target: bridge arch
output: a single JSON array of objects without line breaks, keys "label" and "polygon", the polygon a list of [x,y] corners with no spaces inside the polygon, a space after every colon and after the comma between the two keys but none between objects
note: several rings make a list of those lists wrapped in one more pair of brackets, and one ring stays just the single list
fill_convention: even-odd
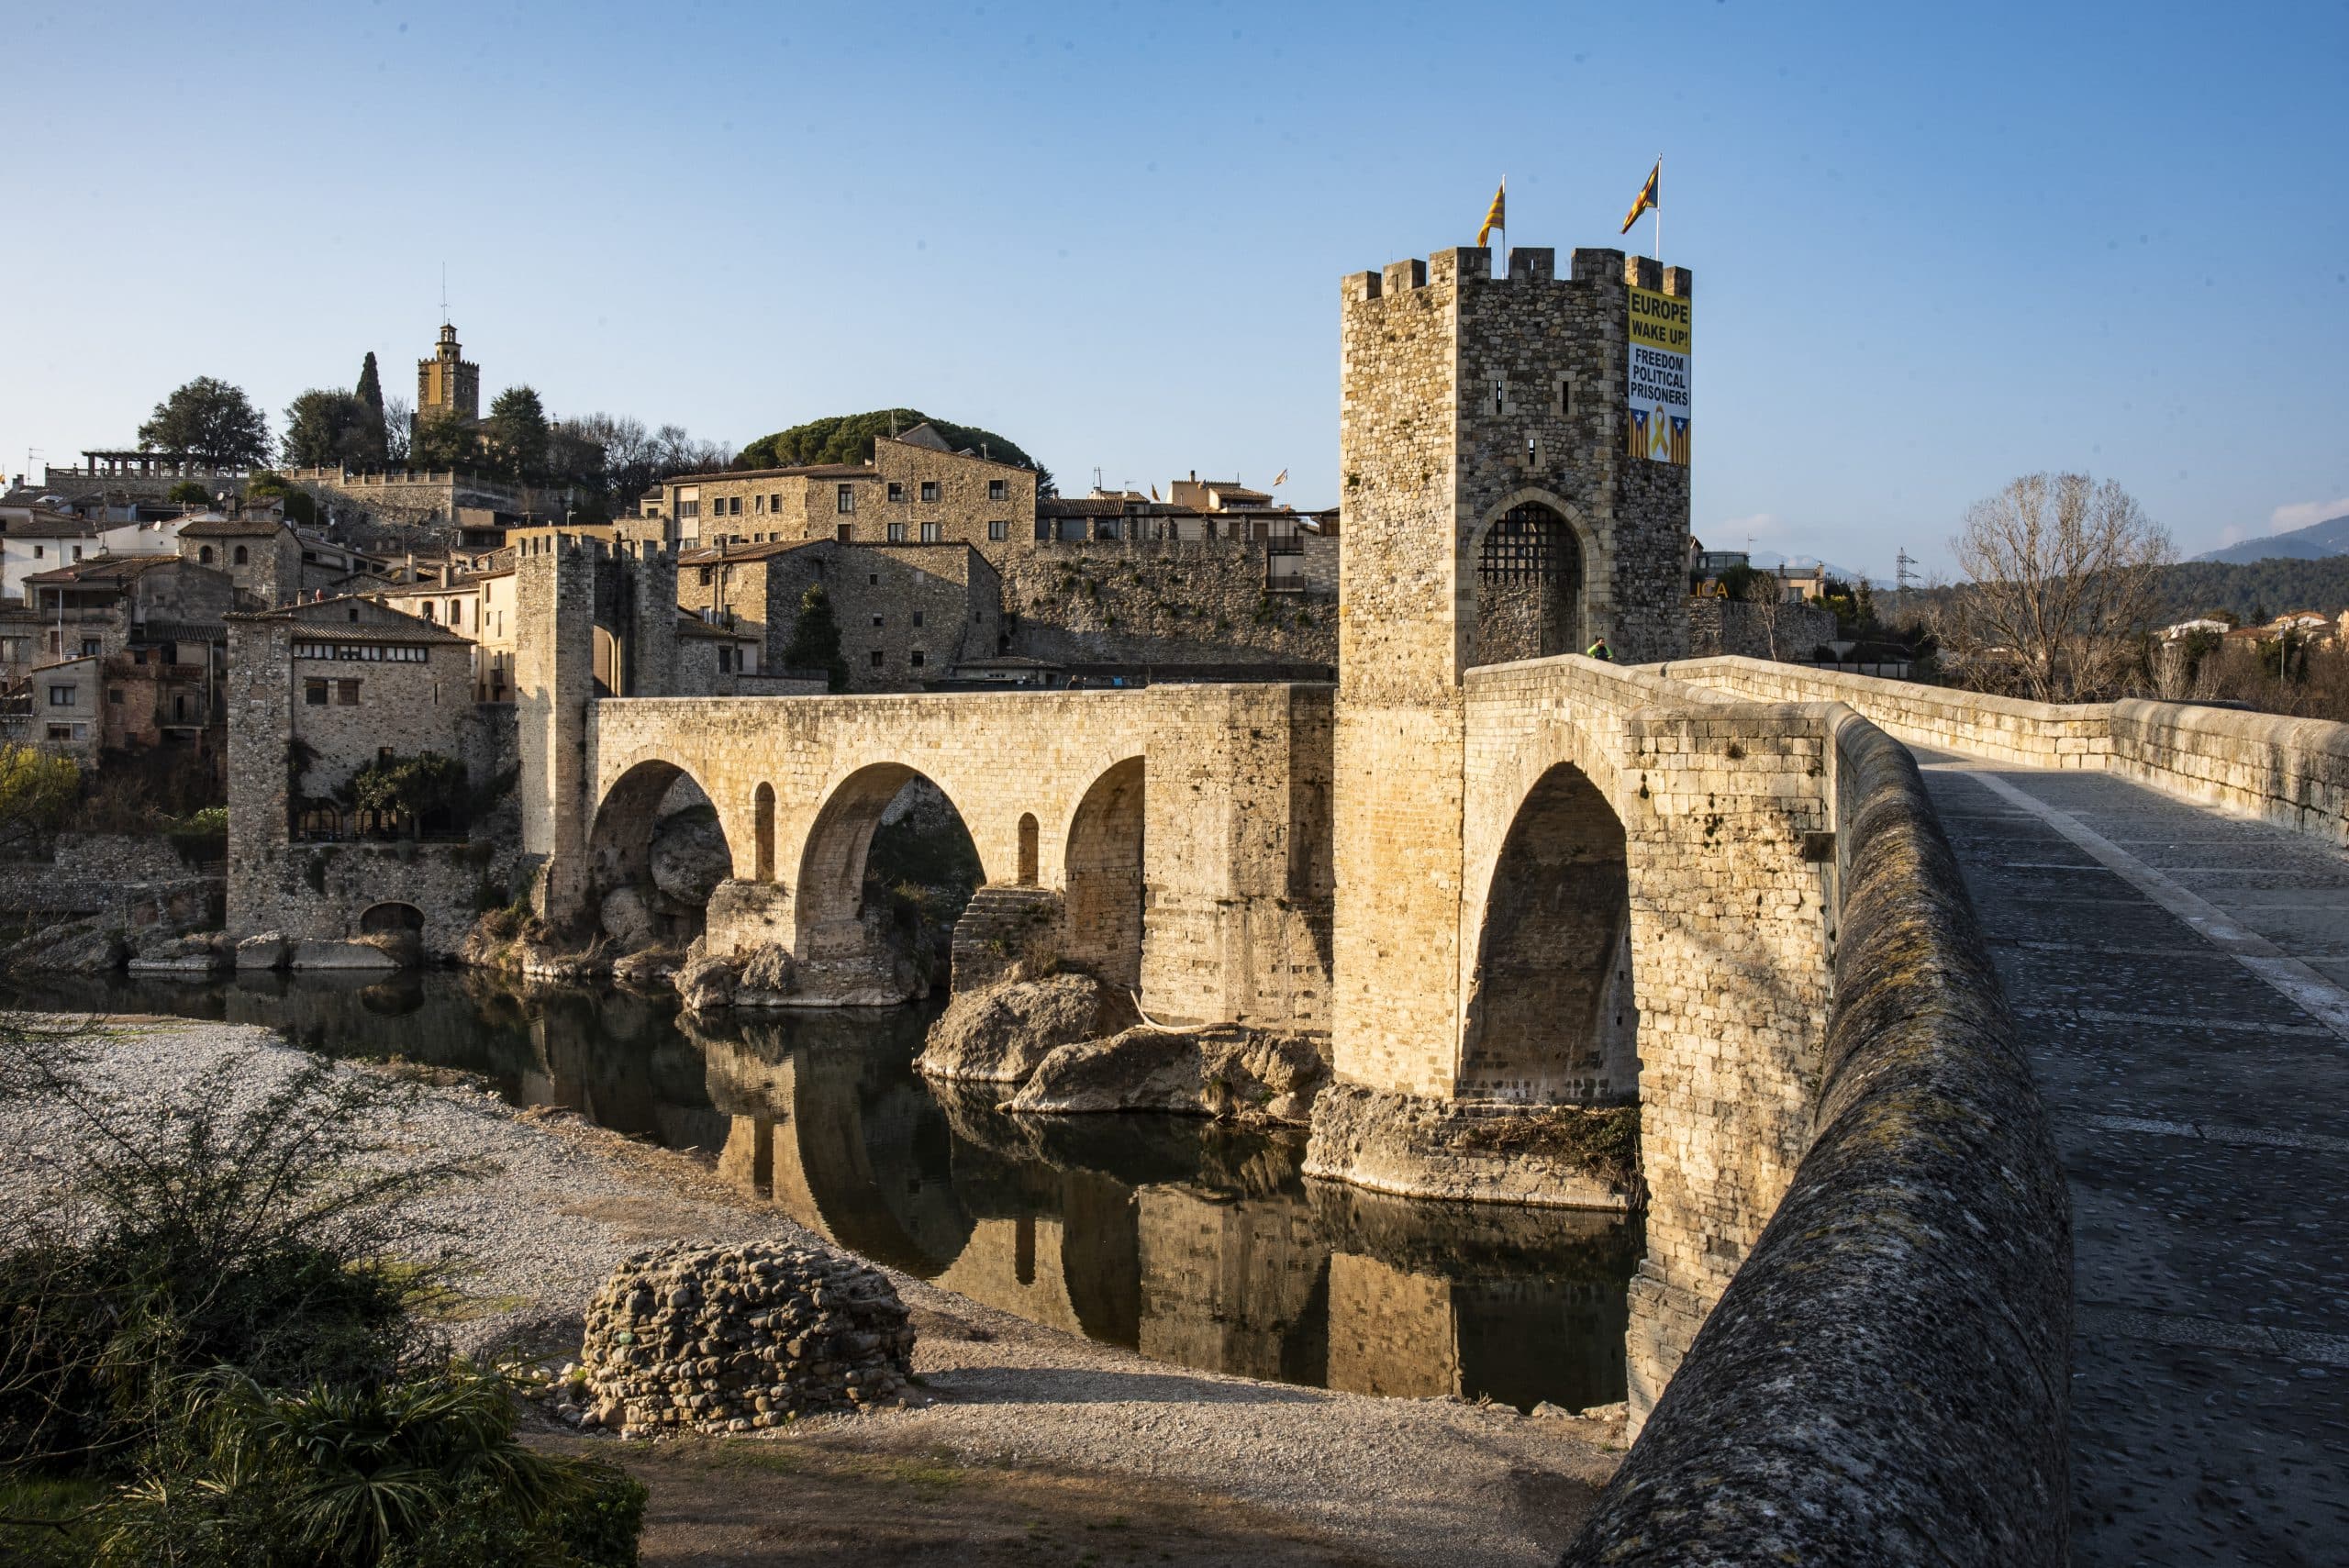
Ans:
[{"label": "bridge arch", "polygon": [[1637,1092],[1637,1010],[1632,982],[1628,840],[1609,795],[1575,762],[1558,760],[1542,772],[1516,806],[1495,859],[1473,935],[1472,966],[1464,994],[1457,1082],[1464,1095],[1544,1103],[1598,1103],[1632,1099]]},{"label": "bridge arch", "polygon": [[[640,759],[610,784],[592,817],[588,839],[588,885],[607,929],[625,945],[640,945],[652,940],[696,935],[712,886],[734,870],[734,839],[722,806],[689,768],[664,757]],[[665,887],[655,879],[654,847],[664,828],[696,808],[707,808],[714,817],[720,851],[706,870],[717,873]],[[642,908],[618,895],[628,889]]]},{"label": "bridge arch", "polygon": [[1609,562],[1602,541],[1575,507],[1544,487],[1521,487],[1500,499],[1480,518],[1464,544],[1456,574],[1461,588],[1456,615],[1463,668],[1581,652],[1592,638],[1608,630]]},{"label": "bridge arch", "polygon": [[1146,763],[1141,756],[1131,756],[1108,766],[1088,786],[1072,813],[1063,855],[1063,959],[1109,984],[1137,991],[1141,988],[1145,912],[1144,858]]},{"label": "bridge arch", "polygon": [[[911,782],[919,781],[939,791],[969,834],[969,817],[953,797],[929,774],[905,762],[879,762],[859,767],[834,784],[817,811],[801,847],[793,899],[794,950],[802,962],[865,955],[870,944],[864,926],[864,884],[871,846],[887,808]],[[979,879],[987,880],[983,858]]]}]

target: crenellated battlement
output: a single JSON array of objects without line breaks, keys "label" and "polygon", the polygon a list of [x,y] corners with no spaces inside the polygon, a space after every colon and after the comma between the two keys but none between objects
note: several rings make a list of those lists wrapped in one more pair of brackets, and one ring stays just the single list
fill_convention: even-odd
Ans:
[{"label": "crenellated battlement", "polygon": [[1664,267],[1654,259],[1631,255],[1613,248],[1577,248],[1569,252],[1569,275],[1560,278],[1553,247],[1510,247],[1505,273],[1495,275],[1491,248],[1456,247],[1436,250],[1424,260],[1414,258],[1392,262],[1381,270],[1350,273],[1341,282],[1341,297],[1348,305],[1389,299],[1431,285],[1463,286],[1473,283],[1610,284],[1647,288],[1680,297],[1693,297],[1693,271],[1684,267]]}]

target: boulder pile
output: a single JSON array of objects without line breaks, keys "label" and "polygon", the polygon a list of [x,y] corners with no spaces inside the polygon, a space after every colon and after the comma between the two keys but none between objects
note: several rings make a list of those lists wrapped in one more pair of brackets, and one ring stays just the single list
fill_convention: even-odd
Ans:
[{"label": "boulder pile", "polygon": [[743,1432],[777,1426],[802,1415],[906,1402],[915,1336],[907,1312],[885,1276],[857,1260],[821,1247],[754,1241],[733,1247],[670,1246],[633,1255],[617,1269],[587,1311],[584,1360],[588,1422],[634,1437],[692,1429],[709,1433]]}]

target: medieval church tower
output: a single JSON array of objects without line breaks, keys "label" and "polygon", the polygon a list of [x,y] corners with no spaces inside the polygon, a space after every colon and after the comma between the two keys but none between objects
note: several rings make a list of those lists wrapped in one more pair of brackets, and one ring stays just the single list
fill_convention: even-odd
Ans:
[{"label": "medieval church tower", "polygon": [[441,325],[434,356],[418,361],[416,416],[420,419],[451,412],[471,422],[479,418],[480,370],[477,364],[463,359],[453,324]]}]

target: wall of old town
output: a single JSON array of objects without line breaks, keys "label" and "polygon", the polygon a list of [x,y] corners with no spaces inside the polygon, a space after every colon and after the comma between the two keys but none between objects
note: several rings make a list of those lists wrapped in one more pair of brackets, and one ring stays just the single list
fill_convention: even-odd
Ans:
[{"label": "wall of old town", "polygon": [[1266,664],[1334,666],[1337,659],[1337,540],[1305,534],[1297,590],[1267,591],[1267,543],[1228,539],[1060,542],[1017,553],[1006,561],[1002,590],[1014,653],[1065,664]]}]

